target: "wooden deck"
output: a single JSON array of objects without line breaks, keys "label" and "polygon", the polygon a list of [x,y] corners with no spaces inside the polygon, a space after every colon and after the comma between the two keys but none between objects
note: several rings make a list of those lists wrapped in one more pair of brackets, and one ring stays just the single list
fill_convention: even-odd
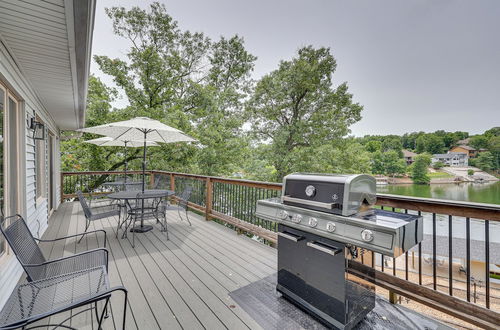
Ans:
[{"label": "wooden deck", "polygon": [[[228,294],[233,291],[275,273],[277,254],[276,250],[255,241],[219,224],[205,221],[201,216],[190,213],[192,224],[191,228],[186,221],[180,221],[176,212],[170,211],[168,217],[169,240],[158,228],[143,234],[136,234],[135,250],[127,239],[115,238],[117,218],[109,218],[94,222],[91,229],[104,229],[107,233],[110,256],[109,274],[112,286],[124,285],[129,291],[129,307],[127,311],[127,329],[255,329],[260,327]],[[61,205],[58,211],[51,216],[44,238],[54,238],[83,231],[85,220],[79,202],[69,202]],[[78,245],[75,239],[70,239],[53,244],[41,245],[48,258],[55,258],[103,245],[100,235],[90,235]],[[118,293],[112,297],[110,317],[104,321],[104,329],[121,328],[122,306],[123,297]],[[95,327],[95,316],[88,311],[74,317],[71,321],[71,326],[90,329]],[[70,315],[66,314],[51,318],[50,323],[62,320]]]}]

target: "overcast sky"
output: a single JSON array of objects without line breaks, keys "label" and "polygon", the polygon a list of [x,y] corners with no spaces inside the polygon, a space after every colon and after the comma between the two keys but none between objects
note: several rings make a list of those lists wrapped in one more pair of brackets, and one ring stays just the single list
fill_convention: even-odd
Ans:
[{"label": "overcast sky", "polygon": [[[330,47],[337,62],[337,70],[334,76],[336,84],[347,81],[355,100],[364,106],[363,119],[352,127],[352,133],[357,136],[368,134],[401,134],[414,131],[459,130],[480,133],[494,126],[500,126],[500,0],[466,0],[396,0],[390,1],[292,0],[170,0],[164,1],[171,16],[178,21],[181,28],[204,33],[215,40],[222,35],[228,37],[237,34],[244,37],[247,49],[258,57],[254,73],[255,79],[277,68],[280,60],[292,58],[300,46],[309,45]],[[139,5],[145,7],[150,1],[97,0],[93,53],[123,58],[128,46],[126,41],[113,35],[111,23],[104,12],[104,7]],[[91,70],[107,83],[112,82],[93,64]]]}]

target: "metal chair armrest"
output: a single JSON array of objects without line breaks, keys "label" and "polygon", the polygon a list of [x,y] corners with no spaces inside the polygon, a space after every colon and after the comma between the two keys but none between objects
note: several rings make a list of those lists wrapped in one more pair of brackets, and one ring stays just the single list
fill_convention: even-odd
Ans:
[{"label": "metal chair armrest", "polygon": [[40,239],[36,238],[34,239],[40,242],[52,242],[61,240],[74,237],[83,236],[88,234],[102,232],[104,235],[104,249],[107,245],[107,234],[105,230],[100,229],[100,230],[89,231],[72,235],[71,235],[60,237],[53,239]]}]

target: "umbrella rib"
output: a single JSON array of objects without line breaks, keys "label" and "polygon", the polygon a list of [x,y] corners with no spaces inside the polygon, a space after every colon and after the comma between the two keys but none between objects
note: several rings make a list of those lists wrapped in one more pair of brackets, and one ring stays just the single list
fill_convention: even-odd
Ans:
[{"label": "umbrella rib", "polygon": [[[114,139],[117,140],[122,136],[130,131],[132,129],[131,127],[129,128],[121,134],[116,138]],[[112,127],[117,127],[115,126],[109,126]]]}]

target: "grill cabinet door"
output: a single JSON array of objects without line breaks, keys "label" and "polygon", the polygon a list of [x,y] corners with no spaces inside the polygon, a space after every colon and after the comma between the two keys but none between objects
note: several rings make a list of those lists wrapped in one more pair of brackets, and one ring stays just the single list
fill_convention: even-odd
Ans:
[{"label": "grill cabinet door", "polygon": [[[322,315],[326,322],[336,324],[333,319],[345,325],[346,317],[345,257],[344,252],[344,244],[309,233],[284,226],[280,224],[278,231],[299,239],[296,242],[283,236],[279,236],[278,241],[278,290],[285,294],[291,300],[316,314]],[[334,255],[324,251],[335,251],[340,250],[338,254]],[[293,296],[287,295],[287,291],[293,293]],[[297,297],[301,299],[293,299]]]}]

